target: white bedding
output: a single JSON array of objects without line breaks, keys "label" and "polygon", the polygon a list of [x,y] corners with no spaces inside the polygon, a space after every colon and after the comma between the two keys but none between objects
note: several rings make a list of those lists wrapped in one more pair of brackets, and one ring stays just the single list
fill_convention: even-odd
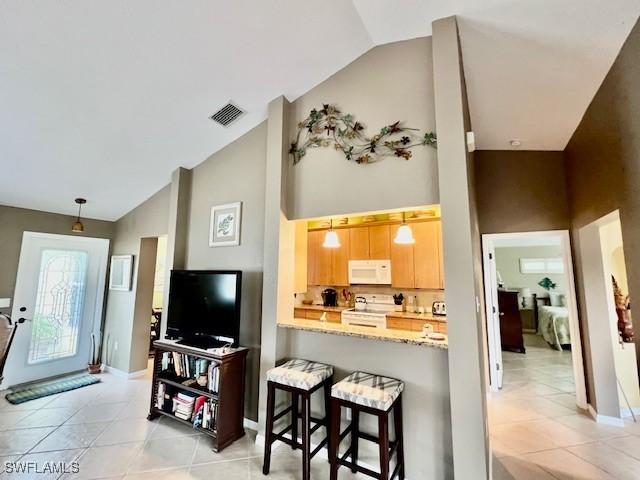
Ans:
[{"label": "white bedding", "polygon": [[538,312],[538,333],[551,345],[560,350],[562,349],[562,345],[571,345],[569,320],[567,307],[540,306]]}]

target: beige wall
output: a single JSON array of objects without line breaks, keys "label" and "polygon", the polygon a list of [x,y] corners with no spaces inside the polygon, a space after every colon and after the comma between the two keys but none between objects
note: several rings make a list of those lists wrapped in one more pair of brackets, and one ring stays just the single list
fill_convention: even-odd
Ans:
[{"label": "beige wall", "polygon": [[[323,103],[333,103],[345,113],[350,113],[365,126],[365,131],[372,135],[384,126],[400,121],[407,126],[426,131],[435,131],[435,117],[433,99],[433,68],[431,52],[431,37],[384,45],[374,48],[293,102],[290,109],[289,128],[290,142],[297,136],[297,123],[306,118],[312,108],[321,108]],[[409,161],[393,157],[385,158],[377,163],[362,165],[347,161],[342,153],[327,147],[311,149],[298,165],[290,165],[287,178],[289,219],[309,218],[334,214],[362,212],[439,203],[436,151],[430,147],[419,146],[412,150],[413,156]]]},{"label": "beige wall", "polygon": [[[266,121],[222,150],[214,154],[192,170],[191,197],[189,216],[186,269],[238,269],[243,271],[240,344],[251,349],[248,360],[245,416],[253,420],[257,420],[258,381],[261,340],[261,304],[263,265],[265,168],[266,153]],[[211,206],[242,201],[242,218],[241,241],[239,246],[211,248],[208,243]]]},{"label": "beige wall", "polygon": [[552,291],[563,294],[567,293],[566,288],[566,274],[560,274],[545,273],[537,274],[529,274],[521,273],[520,268],[520,258],[558,258],[563,256],[563,248],[559,245],[557,246],[539,246],[517,247],[499,247],[495,249],[495,257],[497,270],[500,274],[506,288],[512,289],[525,288],[530,288],[533,293],[539,296],[548,296],[549,292],[537,284],[546,276],[558,286]]},{"label": "beige wall", "polygon": [[[587,110],[579,126],[569,142],[565,151],[565,158],[572,223],[574,248],[578,239],[578,229],[614,211],[619,209],[625,253],[630,296],[633,306],[635,298],[640,298],[640,159],[640,88],[640,61],[640,24],[636,23],[615,62]],[[585,311],[583,279],[578,275],[575,280],[579,293],[581,311]],[[589,377],[593,376],[591,365],[587,361],[587,370]],[[636,343],[636,352],[640,354],[640,338]],[[581,270],[582,265],[576,265],[577,270]]]},{"label": "beige wall", "polygon": [[474,161],[480,233],[503,233],[568,229],[570,224],[563,156],[562,152],[520,151],[476,151]]},{"label": "beige wall", "polygon": [[[23,232],[28,231],[67,235],[78,235],[71,232],[71,227],[76,217],[27,209],[4,206],[0,205],[0,298],[13,298]],[[82,221],[85,227],[85,232],[79,235],[85,236],[112,239],[115,227],[114,222],[88,219],[83,218]]]},{"label": "beige wall", "polygon": [[110,366],[125,372],[133,372],[146,368],[147,349],[146,340],[142,334],[134,335],[134,315],[136,299],[139,262],[139,257],[143,238],[156,237],[167,234],[170,189],[168,185],[117,221],[112,246],[112,254],[117,255],[134,254],[134,273],[132,281],[132,289],[128,291],[108,291],[107,306],[104,333],[103,357],[105,362]]}]

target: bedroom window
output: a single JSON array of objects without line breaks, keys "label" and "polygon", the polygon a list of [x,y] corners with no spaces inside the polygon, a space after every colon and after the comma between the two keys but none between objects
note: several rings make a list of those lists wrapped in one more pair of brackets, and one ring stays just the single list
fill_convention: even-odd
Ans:
[{"label": "bedroom window", "polygon": [[564,273],[564,265],[562,257],[556,258],[520,258],[520,272],[523,274],[560,274]]}]

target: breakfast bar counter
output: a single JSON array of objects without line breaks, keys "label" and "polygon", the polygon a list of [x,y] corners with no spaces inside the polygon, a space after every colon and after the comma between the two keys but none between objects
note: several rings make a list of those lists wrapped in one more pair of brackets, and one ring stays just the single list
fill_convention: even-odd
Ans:
[{"label": "breakfast bar counter", "polygon": [[366,327],[353,325],[345,325],[341,323],[326,322],[301,318],[295,318],[290,321],[282,321],[278,322],[278,327],[291,329],[312,331],[337,335],[363,338],[432,347],[443,349],[448,349],[448,338],[445,334],[443,340],[436,340],[423,337],[420,332],[405,331],[395,329]]}]

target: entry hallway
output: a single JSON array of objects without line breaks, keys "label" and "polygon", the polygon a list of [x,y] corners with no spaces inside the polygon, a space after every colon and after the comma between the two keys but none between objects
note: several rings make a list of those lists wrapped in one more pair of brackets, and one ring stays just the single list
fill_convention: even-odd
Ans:
[{"label": "entry hallway", "polygon": [[[110,374],[102,374],[102,383],[18,405],[10,405],[4,398],[4,391],[0,403],[0,471],[4,471],[6,461],[36,462],[42,467],[45,462],[79,462],[79,473],[60,476],[36,474],[0,475],[4,479],[30,479],[47,480],[60,478],[78,480],[90,479],[145,480],[149,479],[168,480],[214,479],[241,480],[264,478],[271,480],[296,480],[301,478],[301,453],[282,447],[274,451],[270,476],[262,476],[262,448],[255,446],[255,432],[247,430],[247,435],[217,455],[210,449],[210,438],[169,419],[163,418],[151,422],[146,419],[149,407],[150,377],[125,380]],[[328,462],[317,457],[312,464],[312,477],[316,479],[329,478]],[[352,480],[366,478],[341,467],[339,478]]]},{"label": "entry hallway", "polygon": [[488,404],[494,475],[494,480],[569,480],[640,480],[640,424],[634,424],[630,418],[622,428],[598,423],[575,406],[575,393],[570,352],[553,350],[533,335],[526,335],[527,355],[503,352],[504,368],[504,388],[497,394],[492,394]]}]

